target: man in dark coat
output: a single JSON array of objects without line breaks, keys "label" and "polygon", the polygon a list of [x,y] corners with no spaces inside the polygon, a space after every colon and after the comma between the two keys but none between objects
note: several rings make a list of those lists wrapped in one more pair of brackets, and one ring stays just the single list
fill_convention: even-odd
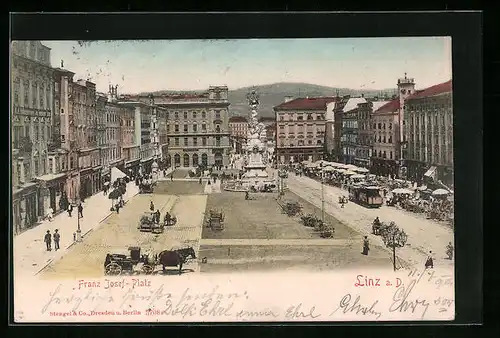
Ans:
[{"label": "man in dark coat", "polygon": [[83,218],[83,207],[82,203],[79,203],[78,208],[78,213],[80,218]]},{"label": "man in dark coat", "polygon": [[71,204],[69,204],[69,206],[67,210],[69,217],[72,217],[73,205]]},{"label": "man in dark coat", "polygon": [[151,201],[150,204],[150,211],[154,211],[155,209],[155,207],[153,201]]},{"label": "man in dark coat", "polygon": [[429,254],[427,259],[425,263],[425,267],[426,269],[431,268],[432,270],[433,266],[433,262],[432,251],[429,251]]},{"label": "man in dark coat", "polygon": [[56,252],[59,248],[60,250],[60,244],[59,246],[60,238],[60,234],[58,233],[58,229],[56,229],[54,234],[53,236],[55,248]]},{"label": "man in dark coat", "polygon": [[44,241],[46,245],[46,249],[47,251],[51,251],[51,248],[52,236],[49,229],[47,231],[44,237]]}]

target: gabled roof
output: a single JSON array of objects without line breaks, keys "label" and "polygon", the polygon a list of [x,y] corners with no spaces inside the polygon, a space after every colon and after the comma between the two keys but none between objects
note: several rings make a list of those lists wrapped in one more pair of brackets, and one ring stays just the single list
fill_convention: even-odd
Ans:
[{"label": "gabled roof", "polygon": [[376,110],[374,108],[373,112],[377,114],[380,113],[389,113],[397,111],[400,107],[400,103],[399,98],[398,98],[385,103]]},{"label": "gabled roof", "polygon": [[365,103],[367,102],[365,98],[361,97],[357,97],[353,98],[349,98],[347,102],[344,106],[342,110],[343,112],[347,112],[357,108],[357,105],[360,103]]},{"label": "gabled roof", "polygon": [[244,122],[248,122],[246,117],[242,116],[233,116],[229,118],[229,123],[235,123],[240,122],[238,123]]},{"label": "gabled roof", "polygon": [[391,101],[373,101],[372,104],[372,110],[375,111],[377,110],[386,104],[390,102]]},{"label": "gabled roof", "polygon": [[445,93],[452,92],[452,80],[451,80],[432,86],[422,90],[420,90],[409,96],[406,100],[418,99],[420,98],[434,96],[439,95]]},{"label": "gabled roof", "polygon": [[274,110],[325,110],[328,103],[336,101],[337,97],[315,97],[313,98],[299,98],[292,100],[288,102],[282,103],[274,107]]}]

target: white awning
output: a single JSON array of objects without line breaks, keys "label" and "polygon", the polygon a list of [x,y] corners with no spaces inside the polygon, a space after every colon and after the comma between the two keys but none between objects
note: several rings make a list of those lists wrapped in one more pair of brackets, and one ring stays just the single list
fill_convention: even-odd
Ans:
[{"label": "white awning", "polygon": [[115,182],[117,179],[127,177],[127,175],[117,168],[115,167],[114,166],[111,170],[111,182]]}]

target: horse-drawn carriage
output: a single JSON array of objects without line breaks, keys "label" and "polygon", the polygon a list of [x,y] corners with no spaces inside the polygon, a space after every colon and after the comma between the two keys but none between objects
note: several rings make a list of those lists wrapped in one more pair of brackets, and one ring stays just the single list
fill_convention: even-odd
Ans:
[{"label": "horse-drawn carriage", "polygon": [[125,272],[131,274],[138,273],[153,274],[158,266],[162,266],[163,274],[166,270],[165,267],[175,267],[179,266],[179,274],[182,274],[182,266],[187,262],[188,258],[197,259],[193,248],[189,247],[173,250],[165,250],[157,254],[150,253],[141,255],[141,247],[128,247],[128,253],[107,253],[104,264],[104,271],[106,275],[119,275]]},{"label": "horse-drawn carriage", "polygon": [[206,226],[212,229],[213,230],[223,230],[224,228],[224,218],[225,216],[223,212],[221,211],[211,209],[209,212],[208,218],[207,219]]},{"label": "horse-drawn carriage", "polygon": [[159,215],[155,212],[149,211],[144,213],[141,217],[139,222],[138,229],[141,231],[149,231],[153,233],[162,233],[164,230],[164,223],[162,223],[161,224]]},{"label": "horse-drawn carriage", "polygon": [[177,218],[173,215],[167,212],[164,217],[163,221],[163,225],[166,226],[172,226],[176,224],[177,222]]},{"label": "horse-drawn carriage", "polygon": [[142,194],[150,194],[154,192],[154,187],[156,183],[151,183],[141,182],[139,185],[139,193]]},{"label": "horse-drawn carriage", "polygon": [[302,206],[297,202],[287,202],[285,203],[280,205],[282,209],[282,213],[283,213],[291,217],[293,217],[301,213],[302,211]]}]

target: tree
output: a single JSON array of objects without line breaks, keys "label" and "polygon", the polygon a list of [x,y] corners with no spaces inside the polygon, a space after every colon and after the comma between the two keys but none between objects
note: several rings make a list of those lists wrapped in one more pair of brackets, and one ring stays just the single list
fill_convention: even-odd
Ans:
[{"label": "tree", "polygon": [[391,248],[393,255],[393,268],[395,272],[397,270],[396,263],[396,248],[403,247],[406,243],[408,235],[403,230],[399,229],[394,222],[390,222],[388,229],[382,233],[382,238],[386,247]]}]

